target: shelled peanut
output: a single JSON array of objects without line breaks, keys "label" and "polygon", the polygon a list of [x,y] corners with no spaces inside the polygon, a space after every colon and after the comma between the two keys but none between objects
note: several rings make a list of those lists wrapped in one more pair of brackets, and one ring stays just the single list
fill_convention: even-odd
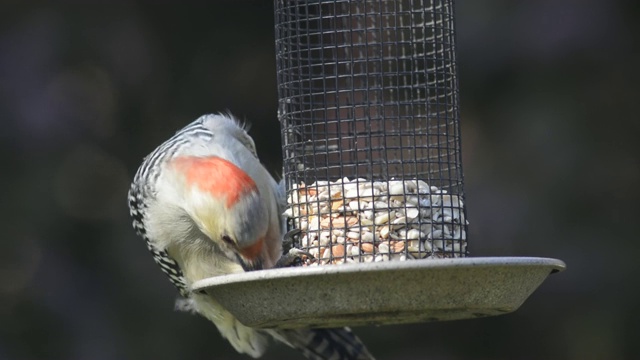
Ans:
[{"label": "shelled peanut", "polygon": [[292,222],[293,227],[301,230],[300,247],[314,257],[306,260],[306,265],[318,265],[360,262],[389,261],[427,258],[462,257],[466,255],[466,237],[465,228],[468,222],[464,218],[463,201],[456,195],[451,195],[421,180],[391,180],[387,182],[345,178],[334,182],[318,181],[308,186],[303,183],[295,186],[288,196],[285,214]]}]

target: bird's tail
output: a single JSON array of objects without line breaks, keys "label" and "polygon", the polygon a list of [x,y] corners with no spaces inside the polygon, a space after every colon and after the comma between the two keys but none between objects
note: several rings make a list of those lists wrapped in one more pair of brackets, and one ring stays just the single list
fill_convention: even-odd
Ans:
[{"label": "bird's tail", "polygon": [[375,360],[360,339],[348,328],[335,328],[333,329],[289,329],[271,330],[271,335],[278,340],[288,345],[301,351],[305,357],[311,360]]}]

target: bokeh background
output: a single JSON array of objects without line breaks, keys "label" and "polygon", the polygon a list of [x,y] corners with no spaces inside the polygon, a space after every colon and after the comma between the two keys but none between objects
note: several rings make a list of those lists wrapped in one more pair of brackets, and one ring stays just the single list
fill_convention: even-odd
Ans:
[{"label": "bokeh background", "polygon": [[[127,186],[142,158],[168,136],[199,115],[227,109],[253,123],[252,132],[264,163],[272,170],[280,169],[272,1],[112,2],[45,2],[5,1],[0,4],[0,146],[2,197],[0,207],[3,235],[0,245],[0,359],[241,359],[205,319],[173,311],[175,290],[151,259],[144,244],[132,231],[126,205]],[[473,256],[543,256],[564,259],[569,270],[549,279],[517,312],[506,316],[458,322],[360,328],[356,330],[379,359],[630,359],[640,355],[640,304],[638,212],[640,189],[640,120],[638,116],[640,50],[637,46],[639,3],[601,0],[491,0],[457,2],[457,24],[464,163]],[[265,359],[292,358],[298,354],[282,345],[270,349]]]}]

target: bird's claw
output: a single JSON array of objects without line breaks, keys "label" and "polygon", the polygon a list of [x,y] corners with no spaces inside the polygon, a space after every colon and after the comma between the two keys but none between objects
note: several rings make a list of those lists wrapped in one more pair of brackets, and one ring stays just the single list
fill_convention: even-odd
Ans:
[{"label": "bird's claw", "polygon": [[295,248],[295,244],[297,241],[296,237],[302,232],[300,229],[294,229],[284,234],[282,244],[285,253],[289,251],[291,249]]}]

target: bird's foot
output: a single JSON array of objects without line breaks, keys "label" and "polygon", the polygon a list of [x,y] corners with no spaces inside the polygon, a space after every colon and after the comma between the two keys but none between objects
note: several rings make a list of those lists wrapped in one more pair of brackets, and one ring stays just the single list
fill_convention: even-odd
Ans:
[{"label": "bird's foot", "polygon": [[299,242],[299,238],[298,238],[302,231],[299,229],[294,229],[284,234],[282,243],[283,251],[284,254],[288,253],[291,249],[295,248],[295,244]]}]

